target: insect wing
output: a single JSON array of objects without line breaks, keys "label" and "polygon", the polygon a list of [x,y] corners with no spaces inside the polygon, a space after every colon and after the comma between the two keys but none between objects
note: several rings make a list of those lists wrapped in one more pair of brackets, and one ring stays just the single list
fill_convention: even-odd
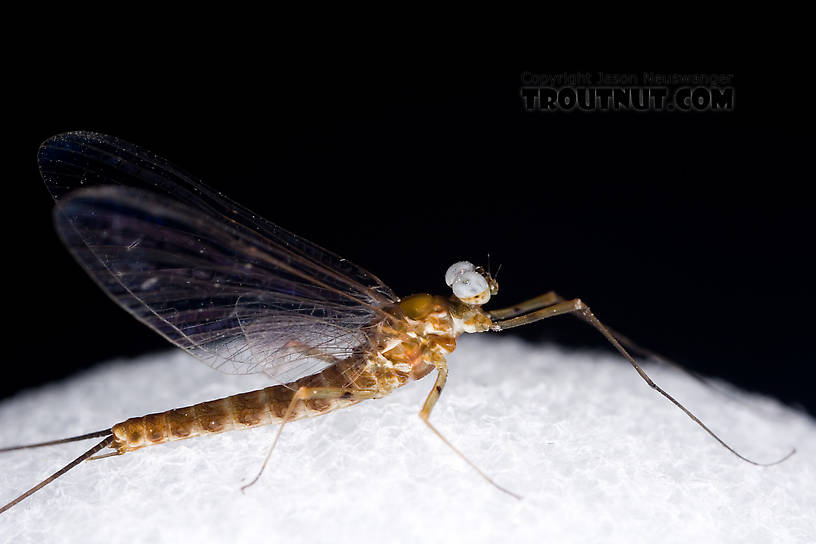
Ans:
[{"label": "insect wing", "polygon": [[[247,222],[252,213],[239,206],[224,214],[231,203],[165,163],[151,170],[152,174],[125,176],[122,167],[145,159],[128,147],[129,159],[106,153],[106,163],[90,157],[87,145],[79,155],[71,140],[70,153],[61,152],[58,160],[52,150],[40,154],[44,177],[58,202],[54,220],[63,241],[98,284],[126,310],[177,345],[213,367],[232,373],[265,372],[281,384],[316,372],[366,347],[370,335],[386,315],[381,308],[396,298],[375,276],[266,221]],[[159,192],[143,190],[148,178],[154,181],[160,176]],[[91,187],[69,193],[66,181]],[[192,205],[180,201],[186,191]],[[344,270],[330,268],[337,261]],[[106,179],[120,184],[103,184]]]},{"label": "insect wing", "polygon": [[39,168],[48,190],[57,201],[76,189],[100,185],[122,185],[155,192],[187,206],[217,222],[227,222],[235,229],[252,231],[266,242],[267,247],[291,255],[301,257],[308,264],[309,272],[317,278],[340,289],[348,289],[382,304],[397,302],[398,298],[379,278],[353,263],[282,228],[207,186],[193,176],[152,152],[120,139],[103,134],[79,131],[61,134],[48,139],[41,145],[38,155]]}]

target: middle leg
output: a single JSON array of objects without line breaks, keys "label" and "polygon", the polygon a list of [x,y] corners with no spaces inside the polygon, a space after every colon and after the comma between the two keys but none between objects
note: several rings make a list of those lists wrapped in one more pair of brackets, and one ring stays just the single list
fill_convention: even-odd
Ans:
[{"label": "middle leg", "polygon": [[446,445],[469,465],[487,481],[498,489],[520,500],[521,496],[499,485],[461,452],[449,441],[430,423],[429,419],[431,412],[443,389],[447,379],[447,364],[443,362],[435,367],[438,373],[436,381],[433,388],[427,397],[419,416],[432,432],[434,432]]}]

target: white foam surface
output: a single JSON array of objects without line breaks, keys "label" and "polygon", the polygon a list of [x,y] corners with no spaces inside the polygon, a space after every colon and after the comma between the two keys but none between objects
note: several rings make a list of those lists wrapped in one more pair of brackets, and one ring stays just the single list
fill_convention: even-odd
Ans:
[{"label": "white foam surface", "polygon": [[[673,369],[648,365],[651,376],[745,455],[764,462],[783,456],[794,445],[799,452],[783,464],[765,469],[747,464],[728,453],[671,404],[649,388],[626,362],[610,352],[572,352],[495,335],[462,338],[449,360],[450,378],[431,419],[439,430],[495,480],[525,498],[520,501],[496,490],[450,451],[416,416],[434,380],[432,375],[387,397],[287,426],[269,467],[257,484],[242,494],[238,488],[255,476],[275,432],[273,426],[170,443],[103,460],[84,463],[0,517],[0,542],[28,543],[207,542],[596,542],[727,543],[816,542],[816,425],[812,419],[773,400],[731,389],[732,397],[710,390]],[[263,376],[225,376],[179,352],[171,352],[135,360],[111,362],[67,381],[17,395],[0,404],[0,444],[8,445],[53,439],[102,429],[127,418],[266,386]],[[0,504],[12,499],[93,445],[91,441],[0,455]]]}]

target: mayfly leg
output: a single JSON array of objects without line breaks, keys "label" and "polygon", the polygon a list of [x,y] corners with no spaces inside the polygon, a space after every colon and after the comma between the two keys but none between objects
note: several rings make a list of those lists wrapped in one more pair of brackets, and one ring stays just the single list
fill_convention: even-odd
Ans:
[{"label": "mayfly leg", "polygon": [[429,420],[430,415],[433,408],[440,396],[446,382],[448,372],[446,362],[436,364],[437,374],[437,378],[433,388],[427,397],[419,416],[422,420],[429,428],[433,432],[454,452],[468,464],[488,482],[500,490],[518,499],[523,497],[503,487],[497,483],[461,452],[432,425]]},{"label": "mayfly leg", "polygon": [[242,492],[257,482],[263,473],[279,440],[285,425],[294,415],[294,410],[298,403],[313,400],[318,400],[347,399],[353,401],[358,401],[367,400],[375,397],[378,391],[374,390],[342,388],[343,387],[301,387],[295,393],[288,405],[274,439],[259,471],[252,481],[240,488]]},{"label": "mayfly leg", "polygon": [[565,300],[552,290],[541,295],[506,308],[491,310],[488,313],[492,319],[502,320],[520,315],[532,311],[555,304],[555,303]]},{"label": "mayfly leg", "polygon": [[[115,438],[112,435],[107,437],[95,446],[81,455],[58,471],[53,474],[35,486],[0,508],[0,514],[4,512],[61,476],[79,464],[91,458],[99,451],[112,445]],[[95,432],[81,437],[75,437],[58,441],[53,441],[53,443],[63,443],[98,436]],[[19,449],[27,447],[38,447],[44,445],[51,445],[51,443],[44,443],[35,445],[9,448],[4,448],[4,451]]]},{"label": "mayfly leg", "polygon": [[[717,387],[700,374],[666,357],[638,344],[619,332],[605,325],[606,329],[629,351],[635,354],[652,360],[662,364],[676,368],[688,375],[705,386],[720,393],[728,396],[735,400],[741,400],[730,393]],[[543,294],[510,307],[489,311],[491,318],[501,320],[517,316],[566,300],[552,290]]]},{"label": "mayfly leg", "polygon": [[[501,319],[493,324],[493,330],[499,331],[524,325],[550,317],[566,314],[572,314],[576,315],[597,329],[634,368],[647,384],[675,405],[726,449],[742,460],[757,466],[770,466],[778,464],[784,461],[796,452],[795,447],[782,458],[769,463],[760,463],[747,458],[736,451],[705,425],[700,419],[673,397],[652,381],[648,375],[621,344],[614,334],[596,318],[588,306],[579,299],[565,300],[551,292],[512,307],[491,312],[491,316],[517,315],[516,309],[527,309],[530,313],[505,319]],[[549,299],[560,301],[533,311],[529,310]]]}]

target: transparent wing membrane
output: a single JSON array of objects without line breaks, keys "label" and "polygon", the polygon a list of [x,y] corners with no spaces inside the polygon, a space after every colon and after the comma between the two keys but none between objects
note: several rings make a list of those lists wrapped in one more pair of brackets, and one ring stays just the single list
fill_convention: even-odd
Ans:
[{"label": "transparent wing membrane", "polygon": [[347,261],[252,214],[151,153],[111,137],[87,133],[71,133],[48,139],[39,152],[40,165],[46,184],[58,203],[54,219],[61,238],[84,268],[109,295],[134,316],[205,363],[228,373],[264,372],[280,384],[317,372],[367,347],[370,338],[386,315],[383,309],[398,299],[378,278]]}]

